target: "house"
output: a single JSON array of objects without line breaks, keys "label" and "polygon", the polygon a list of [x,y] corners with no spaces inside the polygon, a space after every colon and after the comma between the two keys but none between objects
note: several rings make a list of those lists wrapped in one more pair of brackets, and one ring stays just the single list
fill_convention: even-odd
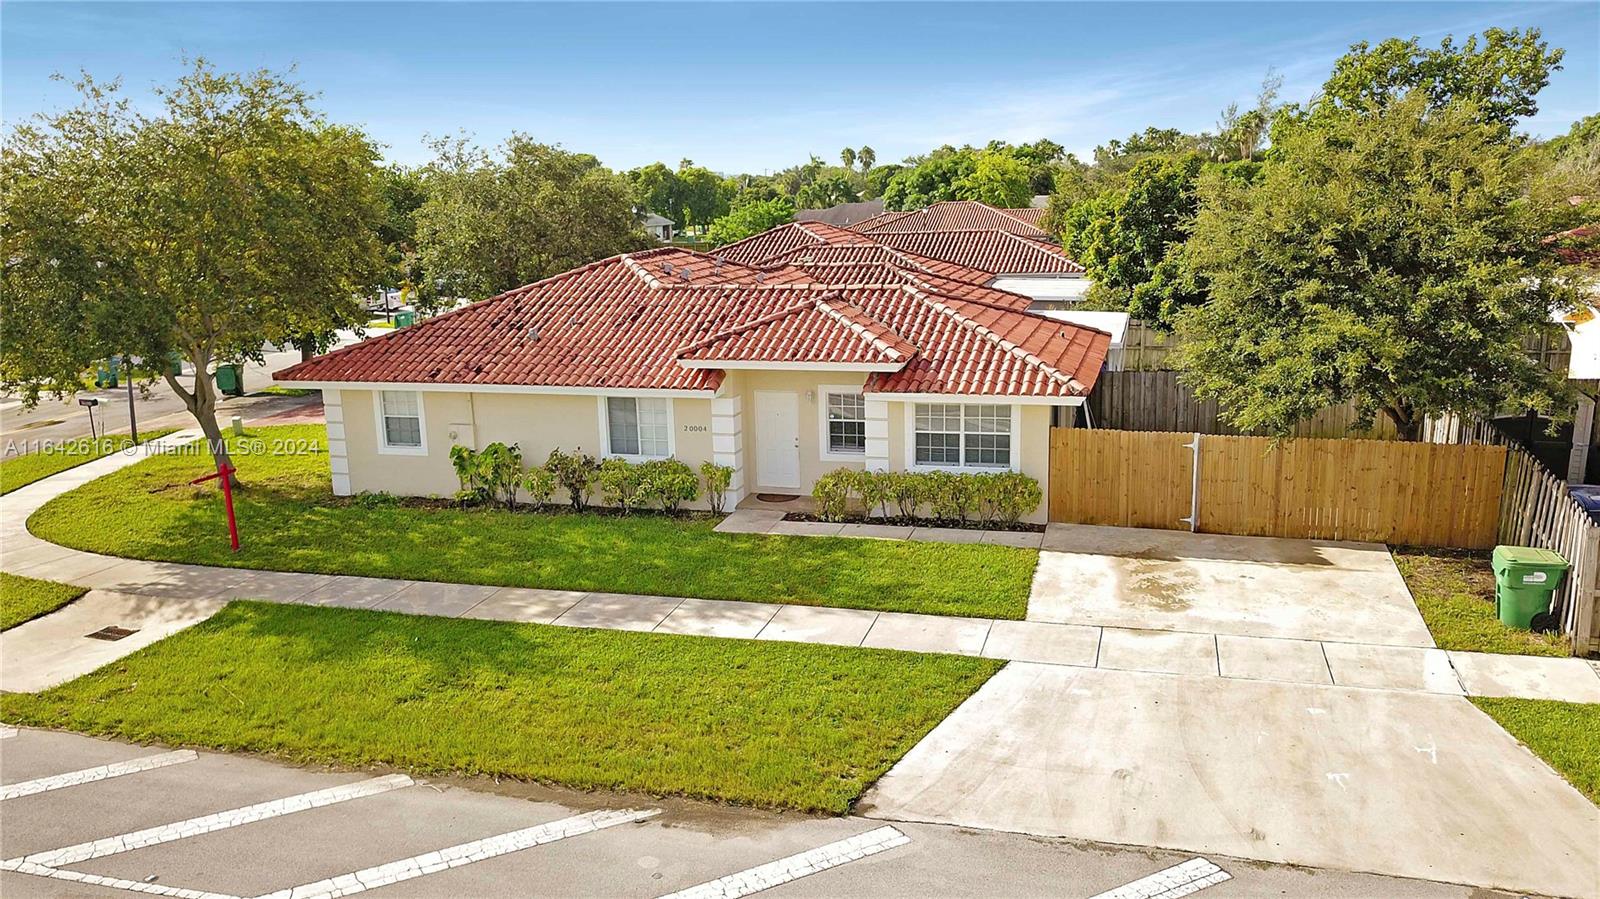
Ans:
[{"label": "house", "polygon": [[[989,286],[990,273],[894,250],[820,223],[798,223],[741,243],[787,244],[788,259],[760,265],[670,247],[611,257],[274,373],[278,382],[323,389],[334,493],[452,494],[459,486],[449,460],[450,446],[516,442],[529,460],[541,460],[555,447],[633,460],[674,457],[695,466],[709,460],[734,468],[729,505],[753,492],[804,494],[821,474],[836,468],[1026,472],[1047,487],[1050,425],[1071,422],[1100,375],[1110,342],[1104,332],[1030,314],[1028,298]],[[855,243],[830,247],[808,229],[850,234]]]},{"label": "house", "polygon": [[642,228],[659,242],[666,243],[671,242],[675,235],[675,222],[661,215],[646,212],[640,215]]},{"label": "house", "polygon": [[839,204],[825,209],[807,209],[797,210],[794,217],[796,221],[815,221],[839,227],[846,227],[884,213],[884,203],[881,199]]}]

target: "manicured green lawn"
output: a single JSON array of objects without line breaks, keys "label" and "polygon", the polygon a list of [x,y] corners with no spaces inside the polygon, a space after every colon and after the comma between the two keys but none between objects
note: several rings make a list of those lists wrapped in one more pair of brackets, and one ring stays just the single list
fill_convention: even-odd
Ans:
[{"label": "manicured green lawn", "polygon": [[0,573],[0,631],[6,630],[53,611],[83,595],[88,590],[80,587],[5,573]]},{"label": "manicured green lawn", "polygon": [[79,549],[134,558],[243,567],[482,584],[791,603],[1016,619],[1023,618],[1038,552],[1007,547],[714,533],[712,520],[421,508],[331,496],[324,426],[261,427],[233,441],[243,489],[235,492],[243,550],[229,552],[222,501],[214,483],[192,488],[187,482],[211,469],[208,453],[180,453],[148,459],[54,499],[31,517],[29,527],[38,537]]},{"label": "manicured green lawn", "polygon": [[[0,461],[0,495],[13,491],[46,477],[116,452],[130,448],[134,445],[129,435],[113,435],[96,439],[82,438]],[[141,433],[141,443],[172,433],[176,429],[169,428]]]},{"label": "manicured green lawn", "polygon": [[1490,716],[1593,801],[1600,805],[1600,704],[1580,704],[1548,700],[1473,697],[1471,701]]},{"label": "manicured green lawn", "polygon": [[839,647],[631,633],[260,603],[234,603],[213,618],[86,676],[43,693],[0,695],[5,721],[173,745],[270,753],[296,762],[398,767],[412,772],[500,776],[574,786],[673,794],[763,806],[838,813],[1002,665],[994,660]]},{"label": "manicured green lawn", "polygon": [[1488,552],[1399,547],[1392,551],[1396,562],[1437,645],[1443,649],[1531,655],[1565,656],[1570,654],[1566,640],[1559,635],[1516,630],[1501,624],[1495,612],[1495,585]]}]

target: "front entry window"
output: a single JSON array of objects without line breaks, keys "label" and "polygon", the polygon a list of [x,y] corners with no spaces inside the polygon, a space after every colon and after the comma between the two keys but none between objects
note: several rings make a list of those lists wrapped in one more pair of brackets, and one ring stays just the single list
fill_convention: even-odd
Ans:
[{"label": "front entry window", "polygon": [[630,398],[610,397],[606,403],[607,425],[609,440],[608,450],[611,455],[653,458],[664,458],[670,455],[670,400],[655,398]]},{"label": "front entry window", "polygon": [[990,404],[916,404],[914,414],[914,463],[919,466],[942,467],[1005,468],[1011,465],[1012,408],[1006,405]]}]

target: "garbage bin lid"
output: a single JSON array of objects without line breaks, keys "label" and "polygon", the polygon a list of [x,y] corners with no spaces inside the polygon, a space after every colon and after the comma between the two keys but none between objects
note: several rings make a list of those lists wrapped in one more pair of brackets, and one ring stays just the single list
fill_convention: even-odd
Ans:
[{"label": "garbage bin lid", "polygon": [[1567,562],[1563,557],[1553,551],[1543,548],[1500,545],[1494,549],[1494,558],[1496,562],[1515,564],[1566,566]]}]

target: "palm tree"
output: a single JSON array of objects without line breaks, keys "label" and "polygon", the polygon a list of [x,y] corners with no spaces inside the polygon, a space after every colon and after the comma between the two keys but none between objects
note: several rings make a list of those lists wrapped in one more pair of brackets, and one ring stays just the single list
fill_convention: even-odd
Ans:
[{"label": "palm tree", "polygon": [[876,155],[874,150],[869,146],[863,146],[855,156],[860,162],[863,173],[873,168],[875,164]]},{"label": "palm tree", "polygon": [[854,164],[857,157],[856,151],[849,147],[845,147],[841,152],[840,157],[843,164],[846,169],[853,169]]}]

